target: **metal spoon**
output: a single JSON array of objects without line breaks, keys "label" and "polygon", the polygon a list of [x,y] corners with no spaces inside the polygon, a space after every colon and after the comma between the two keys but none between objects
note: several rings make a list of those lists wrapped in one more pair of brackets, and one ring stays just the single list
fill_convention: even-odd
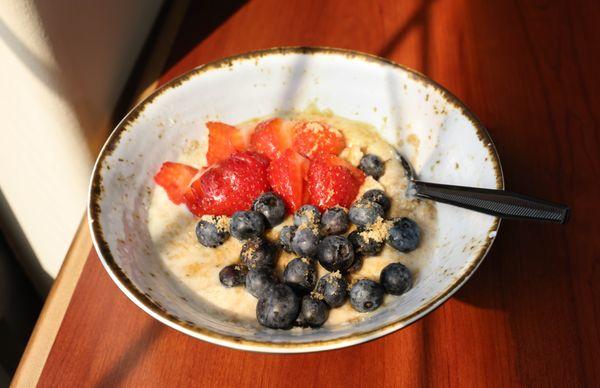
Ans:
[{"label": "metal spoon", "polygon": [[570,210],[567,205],[558,204],[518,194],[507,191],[441,184],[419,181],[410,163],[397,151],[395,151],[409,179],[408,194],[420,198],[428,199],[488,214],[502,218],[551,221],[563,224],[569,219]]}]

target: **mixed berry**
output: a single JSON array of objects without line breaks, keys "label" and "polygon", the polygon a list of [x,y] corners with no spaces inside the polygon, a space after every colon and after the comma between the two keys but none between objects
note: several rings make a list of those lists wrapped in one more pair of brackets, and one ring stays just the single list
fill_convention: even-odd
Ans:
[{"label": "mixed berry", "polygon": [[[155,182],[163,188],[172,202],[178,205],[183,204],[199,219],[195,231],[199,244],[216,249],[232,237],[243,242],[238,262],[224,267],[219,271],[219,280],[225,288],[243,286],[249,294],[257,298],[256,317],[261,325],[276,329],[289,329],[294,326],[318,328],[328,320],[330,309],[349,303],[358,312],[373,311],[383,304],[384,294],[400,295],[412,288],[413,280],[409,269],[401,263],[391,263],[382,270],[378,282],[371,279],[350,280],[361,268],[365,260],[380,253],[386,244],[403,253],[416,249],[422,235],[417,223],[408,218],[386,219],[391,203],[383,190],[370,189],[357,199],[361,186],[367,177],[377,180],[385,173],[385,163],[378,155],[364,154],[357,168],[339,156],[346,146],[345,138],[340,131],[326,123],[318,121],[297,121],[275,118],[258,123],[249,137],[244,135],[237,127],[218,122],[208,122],[208,150],[206,156],[208,166],[200,170],[181,163],[165,162],[155,176]],[[297,256],[288,262],[280,277],[275,270],[282,249]],[[289,214],[293,214],[293,224],[281,226],[274,242],[266,234],[270,229],[278,227]],[[318,278],[318,265],[329,272]]]}]

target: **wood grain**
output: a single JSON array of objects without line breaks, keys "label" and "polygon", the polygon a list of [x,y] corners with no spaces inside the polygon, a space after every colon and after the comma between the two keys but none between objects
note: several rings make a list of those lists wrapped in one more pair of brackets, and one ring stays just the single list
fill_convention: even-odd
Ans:
[{"label": "wood grain", "polygon": [[[491,253],[467,285],[439,309],[406,329],[370,343],[326,353],[287,356],[257,354],[226,349],[189,338],[152,320],[121,294],[101,267],[94,252],[90,255],[40,379],[40,386],[96,385],[101,386],[355,386],[598,386],[600,382],[600,208],[600,141],[599,136],[600,76],[598,69],[600,38],[600,3],[593,1],[499,1],[455,0],[419,1],[291,1],[261,0],[240,5],[233,3],[215,10],[216,2],[192,2],[166,63],[160,84],[204,62],[254,49],[286,45],[317,45],[343,47],[379,54],[422,71],[451,90],[477,114],[489,130],[501,155],[508,189],[572,205],[572,219],[567,226],[521,222],[505,222]],[[217,14],[218,25],[210,17]]]}]

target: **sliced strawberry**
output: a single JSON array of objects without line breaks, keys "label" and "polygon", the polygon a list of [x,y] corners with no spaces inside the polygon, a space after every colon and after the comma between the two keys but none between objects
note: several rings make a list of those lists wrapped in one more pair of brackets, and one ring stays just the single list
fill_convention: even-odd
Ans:
[{"label": "sliced strawberry", "polygon": [[333,155],[328,154],[315,158],[311,163],[307,181],[310,203],[315,205],[323,211],[334,206],[339,205],[345,207],[349,207],[357,195],[360,187],[364,180],[364,173],[350,165],[343,160]]},{"label": "sliced strawberry", "polygon": [[292,146],[291,133],[290,134],[292,125],[290,121],[279,118],[275,118],[264,121],[257,124],[250,138],[250,142],[249,149],[250,149],[263,155],[271,160],[274,160],[281,156],[284,151]]},{"label": "sliced strawberry", "polygon": [[206,154],[208,165],[211,165],[227,158],[233,153],[244,150],[246,145],[243,136],[238,128],[221,122],[207,122],[206,125],[209,131],[208,138],[208,150]]},{"label": "sliced strawberry", "polygon": [[328,154],[338,155],[345,147],[345,140],[341,132],[325,123],[314,121],[300,122],[296,124],[294,128],[293,147],[296,151],[311,159],[321,154]]},{"label": "sliced strawberry", "polygon": [[237,211],[247,210],[251,207],[252,201],[262,193],[269,190],[268,173],[268,160],[253,152],[248,151],[240,153],[236,153],[212,166],[208,169],[196,180],[191,184],[191,189],[185,196],[186,204],[191,212],[199,216],[207,214],[214,215],[226,215],[230,216]]},{"label": "sliced strawberry", "polygon": [[358,168],[354,166],[347,161],[341,158],[337,157],[333,155],[322,155],[320,159],[325,160],[332,165],[341,166],[349,170],[352,175],[362,184],[366,177],[364,172]]},{"label": "sliced strawberry", "polygon": [[176,204],[180,204],[184,202],[184,194],[190,190],[190,184],[199,171],[195,168],[184,164],[172,162],[164,162],[161,167],[154,177],[154,181],[160,186],[163,187],[171,201]]},{"label": "sliced strawberry", "polygon": [[306,179],[310,163],[308,159],[291,149],[287,149],[282,156],[271,162],[269,169],[269,181],[273,191],[280,195],[284,200],[289,211],[293,212],[305,203],[306,195]]}]

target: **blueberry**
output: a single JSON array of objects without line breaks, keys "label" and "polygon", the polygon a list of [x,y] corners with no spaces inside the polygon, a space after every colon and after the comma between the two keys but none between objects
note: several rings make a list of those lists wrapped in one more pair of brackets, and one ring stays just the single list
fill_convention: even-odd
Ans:
[{"label": "blueberry", "polygon": [[356,225],[362,227],[372,224],[376,222],[378,218],[383,218],[385,214],[384,210],[378,203],[366,200],[361,199],[352,205],[349,210],[349,215],[350,221]]},{"label": "blueberry", "polygon": [[277,247],[264,238],[256,237],[246,241],[242,247],[240,255],[241,261],[251,269],[266,268],[270,268],[274,267],[277,257]]},{"label": "blueberry", "polygon": [[314,256],[317,252],[317,248],[319,243],[319,237],[317,233],[312,228],[306,227],[298,228],[295,233],[292,240],[292,249],[297,255],[305,257],[310,257]]},{"label": "blueberry", "polygon": [[293,225],[285,226],[281,229],[279,236],[279,243],[286,252],[293,253],[292,242],[294,236],[297,229],[297,227]]},{"label": "blueberry", "polygon": [[350,291],[350,303],[354,309],[360,312],[368,312],[377,309],[383,302],[384,291],[382,286],[377,282],[367,279],[361,279],[353,285]]},{"label": "blueberry", "polygon": [[267,221],[267,223],[271,228],[279,224],[283,221],[285,214],[285,204],[281,197],[272,192],[267,192],[258,197],[253,204],[253,210],[262,214]]},{"label": "blueberry", "polygon": [[302,298],[299,315],[296,321],[296,325],[302,327],[311,327],[316,328],[322,326],[329,316],[329,306],[323,301],[307,295]]},{"label": "blueberry", "polygon": [[320,264],[329,271],[345,271],[351,266],[354,260],[354,249],[347,237],[334,235],[325,237],[318,246],[317,255]]},{"label": "blueberry", "polygon": [[257,298],[261,297],[266,291],[277,283],[277,279],[270,270],[259,269],[257,270],[250,270],[247,274],[245,280],[245,286],[247,291],[252,295]]},{"label": "blueberry", "polygon": [[351,267],[346,270],[346,273],[354,273],[358,272],[362,268],[363,262],[364,261],[363,256],[359,254],[355,254],[355,258],[353,263]]},{"label": "blueberry", "polygon": [[270,288],[259,298],[256,309],[256,314],[258,322],[264,326],[275,329],[290,329],[299,314],[300,308],[300,298],[294,293],[290,287],[284,284],[279,284]]},{"label": "blueberry", "polygon": [[404,253],[412,251],[419,245],[420,237],[420,229],[414,221],[408,218],[405,217],[392,220],[392,225],[389,231],[389,235],[387,239],[388,244],[394,248]]},{"label": "blueberry", "polygon": [[347,210],[341,207],[335,207],[329,209],[324,212],[321,218],[321,231],[323,235],[328,235],[343,234],[349,227],[349,220]]},{"label": "blueberry", "polygon": [[295,212],[294,217],[294,225],[299,226],[303,225],[310,226],[315,226],[319,224],[320,220],[321,214],[317,207],[310,205],[303,205]]},{"label": "blueberry", "polygon": [[285,268],[283,274],[283,281],[295,291],[298,295],[306,294],[314,289],[317,279],[317,275],[315,266],[308,258],[295,258],[288,263]]},{"label": "blueberry", "polygon": [[393,295],[400,295],[409,290],[412,286],[412,277],[411,273],[407,267],[400,263],[393,263],[386,266],[382,271],[380,277],[380,281],[385,291],[386,292]]},{"label": "blueberry", "polygon": [[384,191],[377,189],[372,189],[367,191],[362,195],[361,199],[377,203],[383,208],[385,214],[388,212],[391,206],[390,199],[385,195]]},{"label": "blueberry", "polygon": [[347,281],[343,278],[339,272],[334,272],[326,275],[318,280],[315,290],[317,296],[322,297],[325,302],[332,308],[341,306],[344,302],[347,295],[347,289],[348,285]]},{"label": "blueberry", "polygon": [[219,273],[219,279],[222,285],[229,288],[240,285],[245,283],[246,277],[248,270],[246,266],[239,264],[234,264],[223,267]]},{"label": "blueberry", "polygon": [[214,248],[223,244],[229,237],[228,225],[229,225],[227,217],[223,216],[203,216],[196,226],[195,232],[199,243],[207,247]]},{"label": "blueberry", "polygon": [[368,229],[364,230],[356,230],[349,234],[348,239],[352,244],[354,248],[356,253],[366,256],[373,256],[378,254],[383,250],[384,244],[385,239],[378,239],[371,236],[374,232]]},{"label": "blueberry", "polygon": [[265,231],[265,219],[261,213],[254,211],[239,211],[234,213],[230,222],[230,230],[232,235],[239,240],[243,240],[254,237],[260,236]]},{"label": "blueberry", "polygon": [[382,160],[378,156],[371,154],[365,154],[361,159],[359,164],[359,168],[366,174],[371,176],[376,179],[382,176],[384,172],[384,164]]}]

